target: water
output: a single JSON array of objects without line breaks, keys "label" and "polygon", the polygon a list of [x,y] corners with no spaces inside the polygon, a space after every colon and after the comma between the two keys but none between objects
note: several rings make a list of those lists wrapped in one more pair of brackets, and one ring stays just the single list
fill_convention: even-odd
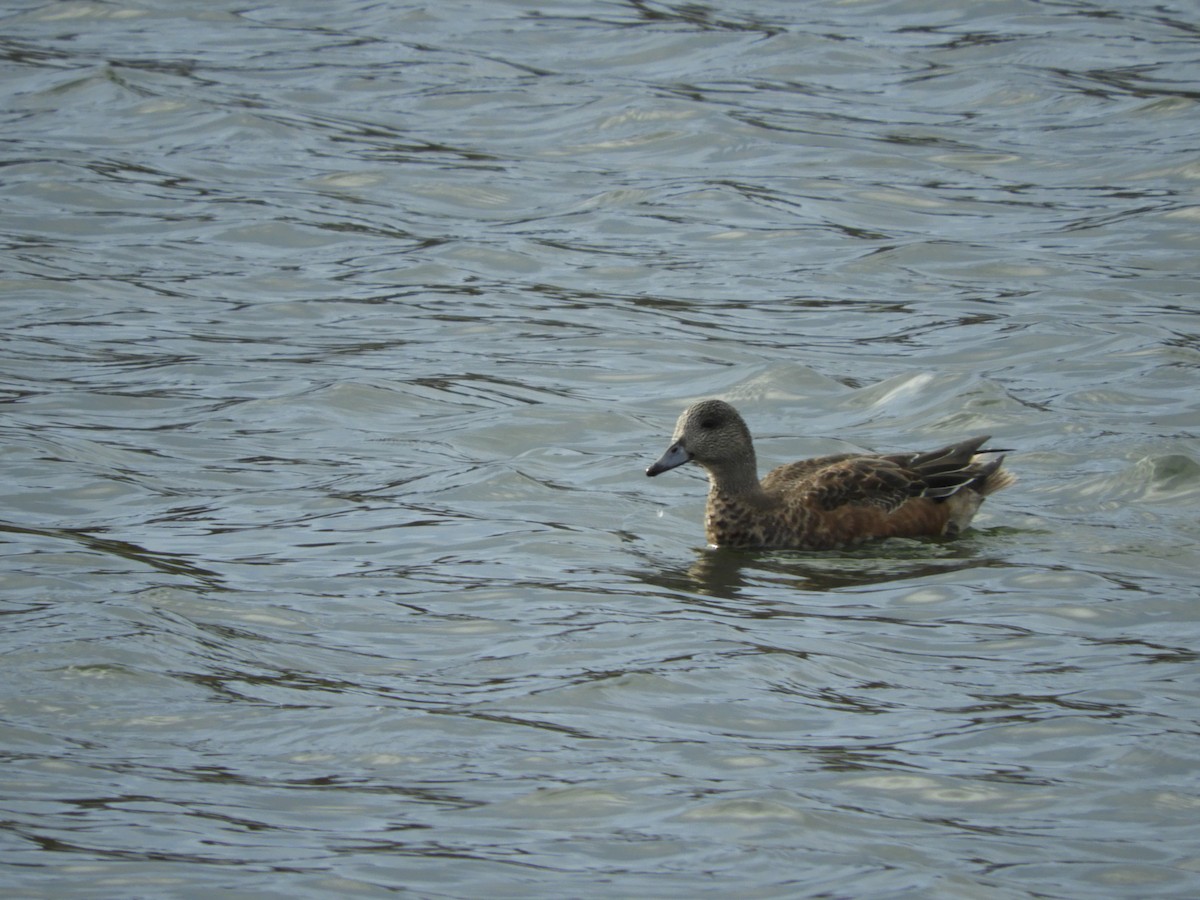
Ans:
[{"label": "water", "polygon": [[[0,690],[0,869],[7,896],[832,897],[1193,897],[1200,891],[1197,672],[1197,435],[1200,29],[1188,4],[1057,2],[678,5],[637,2],[245,5],[9,1],[3,20],[2,394],[4,683]],[[703,548],[703,483],[696,471],[644,478],[687,402],[711,394],[735,400],[756,434],[763,466],[841,448],[914,449],[990,431],[1022,481],[987,502],[974,530],[956,543],[892,542],[847,553],[710,553]]]}]

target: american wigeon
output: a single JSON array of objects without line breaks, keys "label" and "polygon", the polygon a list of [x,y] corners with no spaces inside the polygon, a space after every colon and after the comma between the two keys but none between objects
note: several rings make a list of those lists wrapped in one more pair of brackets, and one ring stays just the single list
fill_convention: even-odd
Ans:
[{"label": "american wigeon", "polygon": [[832,455],[786,464],[773,470],[759,483],[755,453],[750,433],[740,414],[727,402],[709,399],[695,403],[679,417],[670,448],[645,473],[651,477],[691,461],[706,469],[710,482],[706,513],[706,536],[711,546],[822,550],[840,548],[872,538],[934,536],[955,536],[968,526],[985,496],[1012,484],[1017,479],[1002,467],[1004,456],[984,456],[980,449],[989,437],[975,437],[931,452],[878,455],[851,453]]}]

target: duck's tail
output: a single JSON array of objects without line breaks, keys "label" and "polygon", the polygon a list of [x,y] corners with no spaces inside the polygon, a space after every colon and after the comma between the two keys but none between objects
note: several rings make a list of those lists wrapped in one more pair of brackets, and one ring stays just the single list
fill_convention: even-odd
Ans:
[{"label": "duck's tail", "polygon": [[968,486],[983,497],[1005,488],[1012,486],[1018,480],[1016,475],[1003,467],[1004,455],[985,461],[985,454],[976,454],[972,459],[972,465],[978,465],[978,475]]},{"label": "duck's tail", "polygon": [[986,496],[1016,483],[1016,476],[1003,467],[1004,459],[1003,450],[980,449],[989,438],[984,435],[910,458],[909,463],[921,476],[925,484],[924,496],[946,504],[948,515],[944,532],[945,536],[955,536],[968,527]]}]

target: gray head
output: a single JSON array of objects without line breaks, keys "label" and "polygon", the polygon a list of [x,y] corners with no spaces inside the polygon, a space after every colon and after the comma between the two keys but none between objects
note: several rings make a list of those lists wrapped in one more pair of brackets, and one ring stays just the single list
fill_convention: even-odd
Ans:
[{"label": "gray head", "polygon": [[710,399],[697,402],[683,412],[677,422],[671,445],[659,460],[646,470],[647,476],[654,476],[693,460],[704,467],[711,475],[747,473],[756,479],[756,462],[750,433],[740,414],[729,404],[721,400]]}]

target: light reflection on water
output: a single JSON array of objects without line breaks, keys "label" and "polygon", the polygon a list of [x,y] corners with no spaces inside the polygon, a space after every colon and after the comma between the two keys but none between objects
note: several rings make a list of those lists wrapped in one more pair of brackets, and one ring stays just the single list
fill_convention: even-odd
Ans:
[{"label": "light reflection on water", "polygon": [[[531,8],[484,1],[427,8],[346,3],[263,8],[25,4],[5,17],[4,271],[2,605],[5,882],[23,895],[240,893],[669,896],[713,890],[746,896],[1185,895],[1195,894],[1195,496],[1200,484],[1196,397],[1194,28],[1171,7],[850,5],[842,7],[574,4]],[[973,532],[956,542],[900,542],[835,554],[728,554],[701,550],[704,482],[692,471],[660,485],[640,475],[691,398],[731,397],[750,420],[764,465],[855,446],[895,450],[985,431],[1013,448],[1019,486],[989,501]]]}]

